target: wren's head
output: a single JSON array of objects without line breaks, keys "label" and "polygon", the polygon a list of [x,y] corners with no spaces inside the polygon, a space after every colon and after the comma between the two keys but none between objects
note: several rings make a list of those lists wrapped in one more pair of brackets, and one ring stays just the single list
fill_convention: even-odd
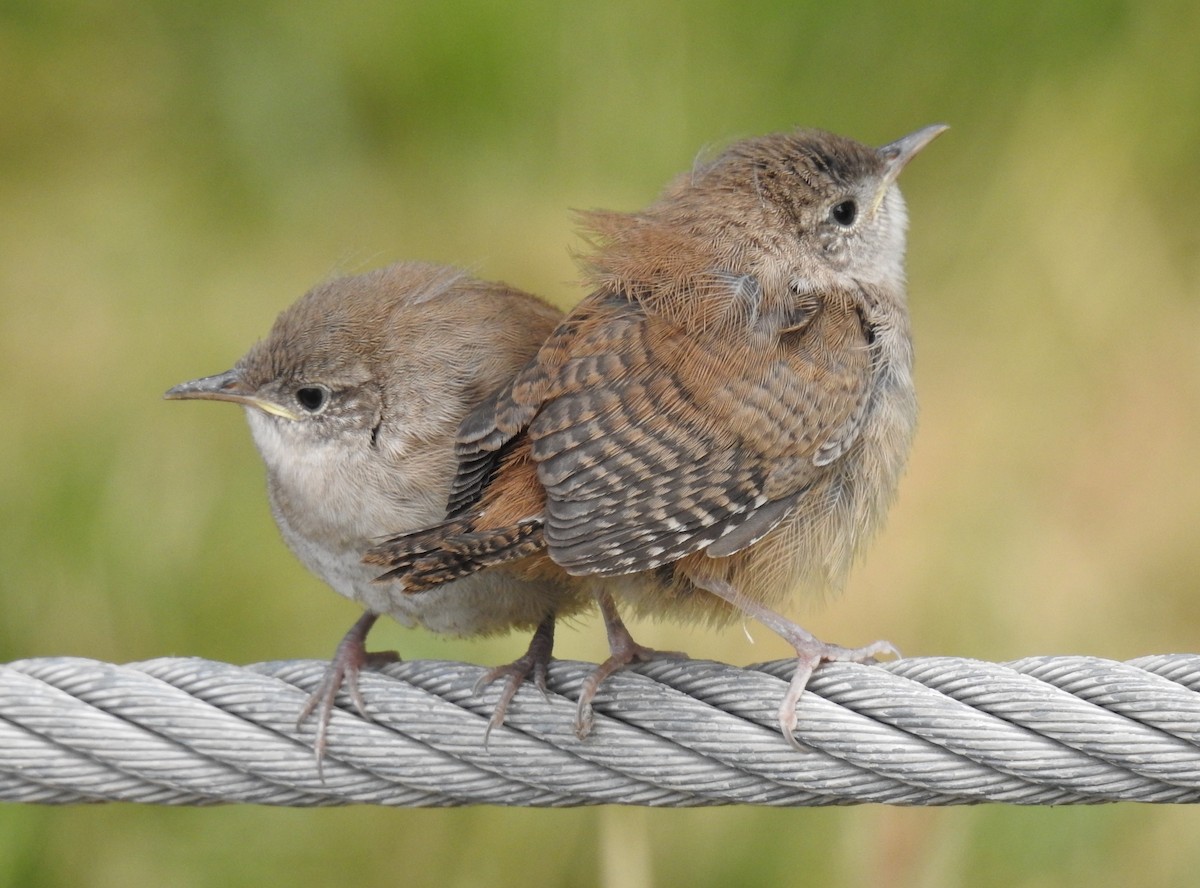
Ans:
[{"label": "wren's head", "polygon": [[652,206],[637,214],[585,213],[584,223],[595,232],[599,250],[590,260],[592,281],[599,286],[635,294],[642,288],[660,290],[664,282],[718,272],[755,275],[766,287],[776,283],[797,290],[857,283],[902,291],[906,220],[905,204],[895,183],[906,163],[947,127],[934,124],[877,149],[825,131],[805,130],[745,140],[732,145],[714,160],[678,177]]},{"label": "wren's head", "polygon": [[[459,422],[471,407],[515,372],[558,321],[558,312],[535,298],[498,284],[476,280],[456,270],[424,263],[400,263],[363,275],[335,279],[313,289],[279,315],[267,338],[255,344],[230,371],[177,385],[165,394],[168,399],[208,399],[234,402],[245,406],[253,436],[276,484],[314,501],[327,496],[351,496],[356,487],[376,491],[393,501],[416,495],[444,507],[444,492],[436,482],[453,469],[452,438]],[[412,470],[405,473],[395,471],[401,460]]]},{"label": "wren's head", "polygon": [[[377,445],[385,409],[388,375],[379,365],[386,355],[383,345],[399,310],[421,299],[422,287],[443,289],[454,282],[454,275],[432,266],[396,266],[357,277],[335,279],[312,290],[279,315],[267,338],[256,343],[228,372],[177,385],[167,393],[166,398],[225,400],[245,406],[255,440],[269,466],[283,457],[277,451],[298,448],[306,451],[325,446],[350,447],[355,450]],[[425,280],[414,279],[413,271],[426,272]]]}]

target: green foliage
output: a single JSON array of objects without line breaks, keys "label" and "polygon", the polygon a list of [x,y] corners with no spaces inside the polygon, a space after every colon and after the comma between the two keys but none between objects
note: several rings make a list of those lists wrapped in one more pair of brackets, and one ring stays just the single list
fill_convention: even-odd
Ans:
[{"label": "green foliage", "polygon": [[[570,303],[576,300],[572,207],[639,208],[706,146],[799,124],[823,126],[878,144],[936,120],[955,127],[904,174],[911,215],[910,277],[923,414],[916,450],[889,527],[841,601],[805,619],[822,636],[852,644],[888,636],[908,653],[998,657],[1079,652],[1116,657],[1196,648],[1200,625],[1200,472],[1200,299],[1200,7],[1190,2],[823,4],[791,0],[577,3],[218,2],[9,0],[0,7],[0,441],[0,660],[65,653],[126,661],[173,653],[240,661],[328,655],[355,614],[289,557],[269,520],[259,465],[238,411],[214,404],[163,404],[158,396],[174,382],[227,368],[285,305],[322,277],[409,257],[456,263]],[[932,886],[1191,885],[1199,863],[1195,812],[1180,809],[711,811],[277,811],[253,808],[171,811],[118,807],[58,809],[0,808],[0,886],[344,884],[486,885],[796,884]],[[643,642],[743,662],[786,653],[768,638],[640,626]],[[383,625],[372,639],[412,657],[511,659],[522,641],[452,642]],[[595,659],[604,648],[598,626],[563,632],[560,654]]]}]

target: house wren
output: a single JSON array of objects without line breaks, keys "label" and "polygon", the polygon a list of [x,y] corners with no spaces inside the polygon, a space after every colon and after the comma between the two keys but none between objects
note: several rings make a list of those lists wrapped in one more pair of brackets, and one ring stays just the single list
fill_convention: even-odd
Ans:
[{"label": "house wren", "polygon": [[520,578],[505,570],[470,576],[420,596],[403,595],[400,582],[374,583],[378,571],[361,563],[362,551],[382,537],[442,520],[455,465],[454,434],[464,416],[490,393],[512,379],[554,327],[562,314],[533,296],[500,284],[476,280],[461,272],[431,264],[401,263],[366,274],[336,279],[313,289],[280,315],[267,338],[254,345],[231,371],[174,386],[166,398],[227,400],[244,406],[253,438],[266,466],[269,503],[284,540],[300,560],[336,591],[366,608],[343,640],[323,681],[300,716],[301,720],[319,707],[317,750],[320,756],[338,688],[345,684],[360,712],[364,708],[356,676],[369,660],[397,659],[394,653],[367,655],[364,638],[380,614],[387,614],[402,624],[459,636],[496,634],[514,628],[539,627],[526,657],[489,675],[510,679],[496,717],[502,719],[504,705],[530,671],[542,682],[553,639],[554,615],[576,612],[591,602],[554,579]]},{"label": "house wren", "polygon": [[[730,621],[742,613],[762,622],[795,646],[798,664],[778,716],[786,737],[792,739],[798,701],[814,667],[828,660],[866,660],[896,651],[884,641],[853,650],[824,643],[776,612],[799,588],[836,589],[867,539],[881,524],[905,464],[917,416],[904,273],[906,208],[895,181],[906,164],[946,127],[927,127],[878,149],[823,131],[804,130],[743,141],[678,178],[642,213],[585,213],[595,249],[585,262],[590,292],[511,382],[468,416],[458,435],[459,469],[450,496],[450,522],[383,543],[367,556],[418,598],[439,583],[517,559],[550,560],[574,576],[625,578],[624,586],[606,585],[637,612],[687,620]],[[587,730],[587,702],[606,673],[645,654],[639,645],[624,642],[580,694],[580,729]]]}]

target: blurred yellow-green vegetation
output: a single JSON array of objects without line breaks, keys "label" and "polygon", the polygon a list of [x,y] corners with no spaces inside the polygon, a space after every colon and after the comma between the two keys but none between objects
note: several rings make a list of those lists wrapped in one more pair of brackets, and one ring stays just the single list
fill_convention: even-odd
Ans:
[{"label": "blurred yellow-green vegetation", "polygon": [[[870,4],[775,0],[592,3],[230,2],[2,0],[0,29],[0,659],[74,654],[122,662],[177,653],[239,662],[328,655],[357,612],[306,573],[281,544],[266,507],[261,469],[239,411],[225,405],[162,403],[171,383],[226,369],[294,298],[323,278],[410,257],[460,264],[570,304],[579,298],[570,251],[581,246],[567,208],[638,209],[706,146],[797,125],[818,125],[879,144],[934,121],[953,125],[902,177],[912,216],[909,268],[923,419],[891,523],[839,600],[798,612],[818,635],[851,644],[887,636],[907,652],[1009,659],[1042,652],[1120,657],[1200,648],[1200,4],[1176,2]],[[927,886],[1193,885],[1200,868],[1200,816],[1193,809],[1119,806],[1083,809],[435,811],[0,807],[0,886],[496,885],[606,886],[772,884]],[[765,630],[715,632],[654,625],[636,627],[642,642],[740,663],[787,655]],[[523,650],[524,639],[448,641],[386,624],[372,643],[407,655],[499,663]],[[563,630],[559,654],[594,660],[605,651],[599,625]]]}]

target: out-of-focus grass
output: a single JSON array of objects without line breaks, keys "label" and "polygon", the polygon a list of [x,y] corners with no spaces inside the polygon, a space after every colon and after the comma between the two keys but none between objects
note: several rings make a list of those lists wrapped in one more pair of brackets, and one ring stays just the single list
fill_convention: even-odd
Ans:
[{"label": "out-of-focus grass", "polygon": [[[904,173],[911,214],[910,276],[923,416],[912,463],[888,528],[840,601],[799,612],[819,635],[850,643],[888,636],[909,653],[1013,658],[1028,654],[1081,652],[1121,658],[1200,645],[1200,354],[1200,56],[1200,10],[1193,4],[943,4],[920,11],[860,3],[469,4],[85,3],[14,1],[0,9],[0,427],[0,660],[65,653],[120,661],[187,653],[235,661],[327,655],[356,612],[303,572],[280,543],[265,506],[260,465],[235,409],[159,401],[170,383],[228,367],[291,299],[329,274],[411,257],[459,263],[569,303],[575,301],[571,207],[639,208],[706,145],[799,124],[823,126],[878,143],[937,120],[955,127]],[[1184,809],[723,811],[165,811],[123,807],[53,809],[0,807],[0,886],[256,885],[285,878],[294,885],[404,881],[408,886],[795,883],[949,886],[1190,885],[1200,864],[1196,813]],[[638,628],[646,642],[740,662],[787,654],[773,639],[651,625]],[[407,654],[495,662],[513,656],[523,641],[452,642],[382,624],[372,639]],[[561,655],[596,659],[604,649],[597,625],[562,633]]]}]

